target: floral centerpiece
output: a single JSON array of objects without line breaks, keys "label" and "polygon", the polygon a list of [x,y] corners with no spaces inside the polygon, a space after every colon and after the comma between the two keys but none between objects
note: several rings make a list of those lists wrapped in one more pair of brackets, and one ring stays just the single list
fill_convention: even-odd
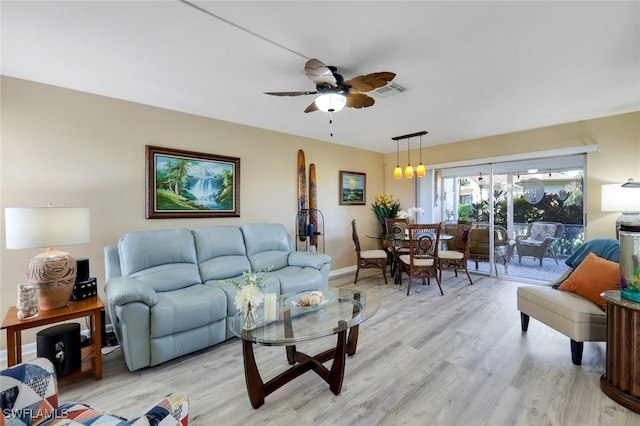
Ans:
[{"label": "floral centerpiece", "polygon": [[416,219],[417,214],[423,214],[426,212],[420,207],[411,207],[406,210],[402,209],[398,212],[397,217],[400,218],[405,219],[416,220],[417,218]]},{"label": "floral centerpiece", "polygon": [[383,233],[386,233],[386,218],[396,218],[401,208],[399,202],[393,199],[391,195],[384,194],[380,194],[375,196],[374,203],[372,204],[372,208],[383,229]]},{"label": "floral centerpiece", "polygon": [[266,274],[269,270],[253,273],[250,271],[243,272],[243,281],[239,282],[233,279],[223,280],[224,283],[232,285],[238,289],[234,301],[235,307],[243,312],[244,320],[243,329],[248,330],[255,328],[255,319],[253,309],[261,305],[264,299],[264,295],[261,290],[268,284],[269,279],[265,279]]},{"label": "floral centerpiece", "polygon": [[621,294],[624,298],[638,302],[640,302],[640,268],[635,270],[633,275],[627,276],[621,275]]}]

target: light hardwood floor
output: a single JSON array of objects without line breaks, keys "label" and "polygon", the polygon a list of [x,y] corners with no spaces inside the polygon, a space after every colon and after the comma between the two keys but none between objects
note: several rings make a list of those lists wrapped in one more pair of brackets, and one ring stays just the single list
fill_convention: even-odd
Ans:
[{"label": "light hardwood floor", "polygon": [[[410,296],[406,296],[406,286],[385,285],[378,270],[365,270],[356,287],[369,290],[380,297],[380,306],[375,316],[361,326],[357,353],[348,359],[342,393],[336,397],[315,373],[309,372],[268,396],[263,406],[256,410],[251,407],[246,393],[240,342],[236,339],[155,367],[133,372],[127,370],[119,349],[106,356],[103,381],[95,381],[91,375],[58,385],[61,402],[80,401],[130,418],[137,415],[165,394],[174,391],[186,394],[191,401],[190,419],[192,425],[290,425],[557,425],[562,426],[611,425],[640,425],[640,416],[610,400],[599,388],[599,378],[605,367],[605,343],[585,343],[582,367],[571,364],[569,339],[532,319],[527,334],[521,332],[516,302],[517,283],[474,275],[474,285],[470,286],[466,278],[447,273],[443,283],[445,295],[441,296],[436,285],[422,286],[416,280]],[[255,352],[263,379],[267,380],[288,367],[283,347],[260,347]],[[328,338],[299,346],[300,350],[315,354],[333,344],[335,340]],[[353,274],[330,279],[330,287],[353,285]]]}]

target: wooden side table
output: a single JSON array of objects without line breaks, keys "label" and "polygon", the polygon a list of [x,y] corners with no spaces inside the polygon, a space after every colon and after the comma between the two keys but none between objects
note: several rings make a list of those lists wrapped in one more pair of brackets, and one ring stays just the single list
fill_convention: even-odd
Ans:
[{"label": "wooden side table", "polygon": [[40,311],[36,318],[21,320],[17,319],[17,307],[11,306],[4,319],[1,328],[7,331],[7,366],[9,367],[22,362],[22,345],[21,332],[24,330],[83,317],[90,317],[90,333],[91,345],[87,348],[83,348],[81,369],[67,376],[60,378],[62,380],[73,378],[86,373],[95,372],[95,380],[101,380],[102,376],[102,326],[101,311],[105,306],[99,297],[73,302],[69,302],[66,307],[48,311]]},{"label": "wooden side table", "polygon": [[606,372],[601,376],[600,383],[601,390],[614,401],[637,413],[640,413],[640,304],[620,297],[620,291],[609,290],[602,293],[602,297],[607,301],[607,336],[606,359]]}]

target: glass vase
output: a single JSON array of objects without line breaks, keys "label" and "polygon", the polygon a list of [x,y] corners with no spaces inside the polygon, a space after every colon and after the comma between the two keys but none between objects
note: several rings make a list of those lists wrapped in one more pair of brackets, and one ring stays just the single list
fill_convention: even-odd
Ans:
[{"label": "glass vase", "polygon": [[252,330],[256,328],[256,323],[255,319],[254,312],[252,305],[249,303],[244,314],[243,326],[243,330],[247,330],[248,331]]}]

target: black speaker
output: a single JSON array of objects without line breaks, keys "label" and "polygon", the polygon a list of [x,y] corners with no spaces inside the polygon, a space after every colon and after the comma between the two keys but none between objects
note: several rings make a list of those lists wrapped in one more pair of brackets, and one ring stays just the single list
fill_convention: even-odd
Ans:
[{"label": "black speaker", "polygon": [[88,280],[80,281],[76,281],[73,288],[71,298],[72,301],[77,301],[84,300],[88,298],[97,296],[97,282],[96,278],[89,278]]},{"label": "black speaker", "polygon": [[67,323],[43,329],[37,333],[37,356],[48,358],[53,364],[56,371],[57,377],[63,377],[81,369],[81,363],[80,325],[76,323]]},{"label": "black speaker", "polygon": [[90,275],[89,268],[89,259],[85,258],[81,258],[83,259],[77,259],[77,273],[76,282],[83,282],[89,280]]}]

